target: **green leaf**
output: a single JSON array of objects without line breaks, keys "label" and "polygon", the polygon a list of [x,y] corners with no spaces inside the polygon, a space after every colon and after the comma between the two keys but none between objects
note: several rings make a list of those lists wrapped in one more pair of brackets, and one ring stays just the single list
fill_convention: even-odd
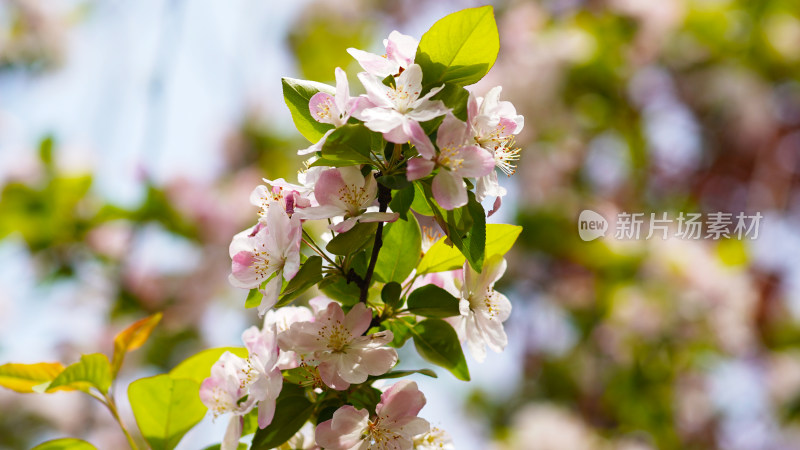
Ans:
[{"label": "green leaf", "polygon": [[434,213],[426,199],[427,195],[432,195],[430,192],[427,194],[421,182],[414,182],[415,195],[412,203],[410,208],[418,213],[427,216],[433,216]]},{"label": "green leaf", "polygon": [[482,269],[484,258],[486,235],[485,212],[482,206],[475,198],[473,193],[469,192],[469,201],[465,206],[456,210],[447,211],[447,221],[450,233],[448,235],[453,243],[459,248],[466,258],[470,265],[476,272],[480,273]]},{"label": "green leaf", "polygon": [[407,214],[413,203],[415,195],[415,189],[413,185],[409,185],[393,193],[392,199],[389,204],[391,211],[398,213],[402,220],[407,220]]},{"label": "green leaf", "polygon": [[275,415],[272,422],[265,428],[256,431],[252,444],[250,449],[272,449],[284,443],[296,433],[311,416],[314,411],[314,405],[306,398],[304,389],[290,383],[284,382],[282,390],[276,401]]},{"label": "green leaf", "polygon": [[382,301],[388,306],[393,309],[398,309],[402,306],[402,302],[401,297],[402,288],[400,284],[396,282],[389,282],[382,287],[381,295]]},{"label": "green leaf", "polygon": [[359,302],[360,291],[359,287],[354,282],[348,283],[344,277],[338,274],[336,274],[325,278],[325,280],[332,280],[320,286],[320,290],[328,297],[341,303],[345,306],[352,306]]},{"label": "green leaf", "polygon": [[484,7],[465,9],[449,15],[436,22],[421,38],[415,60],[422,67],[424,76],[423,85],[426,90],[446,82],[461,86],[470,85],[480,80],[494,64],[499,50],[499,36],[491,5]]},{"label": "green leaf", "polygon": [[326,246],[327,251],[336,255],[346,256],[361,250],[373,241],[378,224],[374,222],[369,223],[359,223],[347,232],[336,235]]},{"label": "green leaf", "polygon": [[392,175],[388,175],[379,177],[376,180],[384,186],[394,190],[398,190],[403,189],[410,186],[412,184],[408,180],[406,174],[396,174]]},{"label": "green leaf", "polygon": [[382,328],[392,331],[393,335],[393,340],[388,345],[395,348],[400,348],[412,337],[408,327],[413,327],[416,322],[415,318],[406,316],[407,317],[397,317],[386,320],[381,323]]},{"label": "green leaf", "polygon": [[468,119],[467,106],[470,92],[463,87],[451,83],[447,83],[442,90],[432,97],[433,100],[442,100],[446,107],[453,109],[452,110],[453,115],[465,123]]},{"label": "green leaf", "polygon": [[105,395],[110,387],[112,380],[111,366],[108,359],[105,355],[98,353],[82,355],[80,361],[72,364],[66,368],[47,386],[46,392],[52,392],[61,387],[67,387],[87,391],[91,386],[95,388]]},{"label": "green leaf", "polygon": [[[435,243],[424,255],[417,268],[417,272],[421,274],[454,270],[462,267],[465,260],[464,256],[456,247],[446,244],[447,237],[443,237]],[[520,226],[505,224],[487,224],[486,229],[487,238],[485,254],[486,258],[499,254],[504,255],[511,249],[522,230]]]},{"label": "green leaf", "polygon": [[32,449],[34,450],[96,450],[95,446],[83,440],[72,438],[61,438],[59,439],[52,440],[41,443]]},{"label": "green leaf", "polygon": [[282,80],[284,100],[291,113],[295,126],[302,135],[312,143],[318,142],[323,135],[334,126],[328,124],[324,124],[314,120],[309,109],[309,102],[311,97],[318,92],[325,92],[333,95],[336,90],[332,87],[324,84],[311,81],[293,79],[285,77]]},{"label": "green leaf", "polygon": [[245,359],[248,355],[247,349],[242,347],[224,347],[204,350],[184,360],[169,372],[169,376],[175,379],[188,379],[194,381],[199,385],[206,378],[210,376],[211,368],[224,352],[228,351]]},{"label": "green leaf", "polygon": [[0,386],[13,390],[20,393],[35,393],[34,387],[50,382],[56,378],[64,369],[63,365],[59,363],[38,363],[32,364],[8,363],[0,366]]},{"label": "green leaf", "polygon": [[417,315],[435,318],[442,318],[455,316],[460,314],[459,309],[459,300],[444,289],[433,284],[429,284],[414,290],[409,296],[407,304],[409,311]]},{"label": "green leaf", "polygon": [[492,256],[497,255],[505,255],[513,246],[516,240],[522,231],[522,227],[517,225],[503,224],[488,224],[486,228],[487,232],[485,255],[487,259]]},{"label": "green leaf", "polygon": [[361,384],[350,390],[347,399],[348,402],[357,409],[365,409],[368,411],[374,411],[377,405],[381,400],[381,396],[382,392],[368,384]]},{"label": "green leaf", "polygon": [[339,128],[329,135],[321,150],[322,158],[330,162],[332,166],[338,167],[365,164],[373,164],[370,154],[373,133],[362,124],[347,124]]},{"label": "green leaf", "polygon": [[403,370],[393,371],[386,373],[382,375],[370,377],[370,379],[376,380],[377,379],[392,379],[399,378],[415,374],[420,374],[428,376],[434,378],[438,378],[437,374],[433,370],[429,369],[418,369],[416,370]]},{"label": "green leaf", "polygon": [[421,233],[419,225],[414,215],[409,215],[407,221],[399,220],[386,226],[383,233],[383,244],[376,263],[375,270],[376,278],[380,281],[387,282],[391,281],[402,282],[408,277],[419,261],[421,250]]},{"label": "green leaf", "polygon": [[253,288],[255,289],[250,289],[246,298],[245,304],[245,308],[253,308],[259,306],[263,297],[263,295],[258,288]]},{"label": "green leaf", "polygon": [[287,284],[284,288],[278,301],[275,307],[280,307],[285,305],[322,280],[322,261],[321,257],[315,255],[308,258],[302,265],[297,273]]},{"label": "green leaf", "polygon": [[154,450],[170,450],[176,446],[184,435],[188,431],[204,418],[207,410],[206,406],[202,403],[198,394],[201,384],[188,379],[175,379],[166,374],[137,380],[130,384],[128,391],[129,401],[140,430],[143,436]]},{"label": "green leaf", "polygon": [[127,352],[140,348],[149,337],[153,329],[160,321],[163,314],[159,312],[148,317],[138,320],[117,335],[114,340],[114,352],[112,360],[112,377],[116,376],[123,362]]},{"label": "green leaf", "polygon": [[457,334],[450,324],[440,319],[426,319],[409,328],[417,350],[423,358],[448,370],[457,378],[464,381],[470,381],[469,372]]}]

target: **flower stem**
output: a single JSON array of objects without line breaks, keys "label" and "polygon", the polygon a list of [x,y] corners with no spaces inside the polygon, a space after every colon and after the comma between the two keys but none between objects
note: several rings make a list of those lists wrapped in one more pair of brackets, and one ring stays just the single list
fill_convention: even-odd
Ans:
[{"label": "flower stem", "polygon": [[[359,301],[366,304],[368,293],[378,256],[383,243],[382,234],[384,222],[378,222],[376,233],[369,264],[367,270],[363,279],[360,283],[360,296]],[[391,190],[378,182],[378,190],[379,212],[386,212],[388,205],[391,200]]]},{"label": "flower stem", "polygon": [[106,406],[116,421],[119,425],[127,440],[129,445],[132,450],[138,450],[138,447],[135,442],[133,438],[125,426],[119,415],[119,413],[115,403],[113,397],[107,394],[102,397],[98,395],[89,394]]}]

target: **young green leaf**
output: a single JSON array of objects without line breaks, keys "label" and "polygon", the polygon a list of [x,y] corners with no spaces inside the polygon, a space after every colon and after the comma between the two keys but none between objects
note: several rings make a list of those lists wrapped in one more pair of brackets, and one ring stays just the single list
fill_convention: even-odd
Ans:
[{"label": "young green leaf", "polygon": [[61,388],[66,387],[86,391],[93,387],[105,395],[110,387],[112,380],[111,366],[108,359],[105,355],[98,353],[82,355],[80,361],[72,364],[65,368],[46,388],[46,392],[52,392]]},{"label": "young green leaf", "polygon": [[347,232],[336,235],[326,246],[326,250],[336,255],[346,256],[357,252],[365,247],[373,241],[377,227],[377,223],[372,222],[370,223],[359,223]]},{"label": "young green leaf", "polygon": [[427,194],[422,182],[416,181],[414,183],[415,195],[411,205],[411,209],[420,214],[427,216],[433,216],[434,213],[426,198],[433,195],[429,191]]},{"label": "young green leaf", "polygon": [[459,315],[459,300],[444,289],[433,284],[429,284],[414,290],[410,295],[407,302],[409,311],[417,315],[434,318],[444,318]]},{"label": "young green leaf", "polygon": [[398,213],[402,220],[407,220],[407,216],[408,212],[411,207],[415,197],[415,189],[413,185],[409,185],[404,188],[396,191],[393,195],[389,205],[392,211]]},{"label": "young green leaf", "polygon": [[447,211],[447,220],[450,232],[448,235],[453,243],[459,248],[466,258],[470,265],[476,272],[480,273],[482,269],[484,258],[486,235],[485,212],[482,206],[475,198],[473,193],[469,192],[469,201],[465,206],[456,210]]},{"label": "young green leaf", "polygon": [[463,87],[452,83],[447,83],[441,91],[431,98],[435,100],[442,100],[447,107],[452,109],[453,115],[462,121],[466,122],[468,120],[467,105],[469,97],[469,91]]},{"label": "young green leaf", "polygon": [[418,351],[423,358],[448,370],[457,378],[464,381],[470,381],[469,372],[457,334],[450,324],[440,319],[425,319],[409,329]]},{"label": "young green leaf", "polygon": [[282,390],[277,399],[273,421],[265,428],[256,431],[251,447],[252,450],[265,449],[273,449],[284,443],[296,433],[311,416],[314,410],[314,405],[306,398],[304,389],[290,383],[284,382]]},{"label": "young green leaf", "polygon": [[[456,247],[445,244],[447,239],[443,237],[436,242],[424,255],[417,268],[417,272],[421,274],[454,270],[462,267],[465,260],[464,256]],[[486,229],[486,247],[485,254],[486,258],[499,254],[503,255],[509,251],[520,234],[523,227],[507,224],[487,224]]]},{"label": "young green leaf", "polygon": [[381,294],[382,301],[388,306],[393,309],[399,309],[402,305],[402,301],[401,296],[402,288],[400,284],[393,281],[393,282],[386,283],[382,289]]},{"label": "young green leaf", "polygon": [[175,379],[188,379],[194,381],[199,385],[206,378],[210,376],[211,368],[224,352],[228,351],[240,357],[245,358],[249,355],[245,347],[225,347],[223,348],[216,348],[204,350],[184,360],[169,372],[169,376]]},{"label": "young green leaf", "polygon": [[284,306],[300,295],[308,289],[322,280],[322,261],[321,257],[315,255],[308,258],[303,264],[295,276],[286,284],[276,305],[276,307]]},{"label": "young green leaf", "polygon": [[[0,386],[13,390],[20,393],[35,393],[34,387],[50,382],[56,378],[64,369],[63,365],[59,363],[38,363],[32,364],[8,363],[0,366]],[[63,390],[72,390],[66,388]]]},{"label": "young green leaf", "polygon": [[446,82],[461,86],[473,84],[481,79],[493,65],[499,51],[499,36],[491,5],[477,8],[465,9],[449,15],[436,22],[421,38],[415,60],[422,67],[424,75],[423,85],[426,90]]},{"label": "young green leaf", "polygon": [[404,317],[397,317],[386,320],[381,323],[382,328],[392,331],[393,335],[393,340],[388,345],[395,348],[401,348],[412,336],[409,330],[409,327],[413,327],[416,322],[415,318],[406,316]]},{"label": "young green leaf", "polygon": [[61,438],[44,442],[36,446],[31,450],[96,450],[95,446],[83,440],[72,438]]},{"label": "young green leaf", "polygon": [[150,335],[155,326],[159,323],[163,314],[159,312],[148,317],[138,320],[117,335],[114,340],[114,350],[111,367],[112,369],[112,377],[115,378],[123,362],[126,353],[137,349],[143,345]]},{"label": "young green leaf", "polygon": [[419,260],[421,251],[421,233],[418,222],[413,215],[409,215],[407,221],[399,220],[386,226],[383,233],[383,246],[379,254],[375,268],[375,275],[378,280],[385,282],[393,281],[403,282],[416,266]]},{"label": "young green leaf", "polygon": [[166,374],[136,380],[129,386],[128,397],[140,431],[153,450],[169,450],[175,448],[185,433],[202,420],[207,410],[206,406],[202,403],[198,394],[200,383],[187,379],[175,379]]},{"label": "young green leaf", "polygon": [[302,135],[312,143],[316,143],[327,131],[334,126],[317,122],[312,116],[309,107],[309,102],[311,97],[318,92],[325,92],[333,95],[336,91],[333,87],[317,82],[287,78],[282,78],[284,100],[291,113],[295,126]]},{"label": "young green leaf", "polygon": [[347,124],[339,128],[329,135],[321,150],[322,158],[330,162],[332,166],[338,167],[365,164],[373,164],[370,152],[370,148],[373,133],[362,124]]},{"label": "young green leaf", "polygon": [[255,289],[250,289],[246,298],[245,304],[245,308],[253,308],[259,306],[263,297],[263,295],[259,289],[260,288],[253,288]]},{"label": "young green leaf", "polygon": [[359,302],[360,288],[353,282],[348,283],[344,277],[338,274],[335,274],[325,278],[326,283],[320,285],[320,289],[325,295],[334,300],[341,302],[343,306],[352,306]]},{"label": "young green leaf", "polygon": [[394,190],[398,190],[403,189],[410,186],[412,184],[408,180],[405,174],[396,174],[383,176],[377,178],[378,183],[384,186]]}]

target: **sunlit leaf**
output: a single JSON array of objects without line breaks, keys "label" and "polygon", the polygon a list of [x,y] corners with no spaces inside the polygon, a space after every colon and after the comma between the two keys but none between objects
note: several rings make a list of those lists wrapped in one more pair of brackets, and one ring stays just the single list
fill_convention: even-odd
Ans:
[{"label": "sunlit leaf", "polygon": [[61,438],[44,442],[36,446],[31,450],[96,450],[95,446],[83,440],[72,438]]},{"label": "sunlit leaf", "polygon": [[[429,273],[447,271],[462,268],[465,258],[457,248],[446,244],[446,237],[443,237],[434,244],[425,254],[419,264],[418,269],[418,273]],[[486,227],[487,233],[485,254],[487,258],[497,254],[503,255],[509,251],[522,231],[522,227],[514,225],[502,224],[488,224]]]},{"label": "sunlit leaf", "polygon": [[207,409],[198,396],[200,384],[188,379],[175,379],[166,374],[140,379],[130,384],[128,391],[129,401],[141,433],[154,450],[169,450],[174,448],[185,434],[204,417]]},{"label": "sunlit leaf", "polygon": [[37,392],[32,388],[52,381],[64,370],[64,366],[59,363],[42,363],[30,364],[8,363],[0,366],[0,386],[22,393],[32,393]]},{"label": "sunlit leaf", "polygon": [[87,391],[93,386],[103,394],[107,393],[112,381],[111,366],[109,360],[105,355],[98,353],[82,355],[80,361],[72,364],[65,368],[47,387],[46,392],[52,392],[61,388],[65,387]]},{"label": "sunlit leaf", "polygon": [[116,376],[123,362],[126,353],[139,348],[148,338],[153,329],[160,321],[163,314],[159,312],[146,318],[144,318],[134,323],[117,335],[114,340],[114,352],[111,365],[112,371],[112,378]]},{"label": "sunlit leaf", "polygon": [[423,84],[426,89],[447,82],[460,86],[470,85],[480,80],[494,64],[499,50],[499,37],[492,6],[466,9],[451,14],[439,20],[421,37],[415,60],[422,67],[424,76]]}]

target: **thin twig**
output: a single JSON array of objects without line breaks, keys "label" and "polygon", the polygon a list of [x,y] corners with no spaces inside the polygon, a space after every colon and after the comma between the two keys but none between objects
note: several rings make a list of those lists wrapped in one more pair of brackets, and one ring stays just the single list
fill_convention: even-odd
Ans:
[{"label": "thin twig", "polygon": [[[369,289],[379,253],[383,243],[382,230],[383,232],[384,222],[378,222],[375,238],[369,264],[363,280],[359,283],[360,291],[360,302],[366,303]],[[378,190],[379,212],[386,212],[388,205],[391,200],[391,191],[392,190],[378,183]]]}]

